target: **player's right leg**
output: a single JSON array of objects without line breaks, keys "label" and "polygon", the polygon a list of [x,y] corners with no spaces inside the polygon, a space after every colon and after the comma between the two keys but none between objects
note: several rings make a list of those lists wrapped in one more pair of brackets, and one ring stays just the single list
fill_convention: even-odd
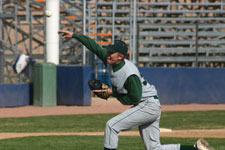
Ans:
[{"label": "player's right leg", "polygon": [[[211,147],[208,143],[208,142],[201,138],[202,139],[198,139],[194,145],[180,145],[180,150],[215,150],[215,149]],[[167,150],[170,148],[166,147],[165,146],[165,150]]]},{"label": "player's right leg", "polygon": [[124,131],[129,130],[135,127],[154,122],[160,115],[160,105],[155,99],[151,98],[151,99],[144,101],[140,103],[136,106],[134,106],[121,113],[109,120],[106,124],[105,132],[104,137],[104,147],[110,149],[116,149],[118,145],[118,134],[120,131]]},{"label": "player's right leg", "polygon": [[195,144],[194,147],[198,150],[216,150],[210,146],[207,141],[201,138],[202,139],[198,139]]}]

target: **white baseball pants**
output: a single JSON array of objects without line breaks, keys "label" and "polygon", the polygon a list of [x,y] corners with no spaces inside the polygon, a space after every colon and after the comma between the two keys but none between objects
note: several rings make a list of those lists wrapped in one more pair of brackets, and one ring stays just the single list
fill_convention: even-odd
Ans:
[{"label": "white baseball pants", "polygon": [[136,127],[139,127],[139,131],[145,145],[145,149],[148,150],[179,150],[180,148],[180,144],[176,144],[162,145],[160,143],[160,133],[159,124],[161,112],[161,108],[159,100],[154,98],[155,97],[150,97],[150,98],[142,102],[141,102],[136,106],[134,106],[116,116],[109,120],[106,124],[104,139],[104,147],[110,149],[116,149],[118,146],[118,134],[120,131],[124,131],[129,130]]}]

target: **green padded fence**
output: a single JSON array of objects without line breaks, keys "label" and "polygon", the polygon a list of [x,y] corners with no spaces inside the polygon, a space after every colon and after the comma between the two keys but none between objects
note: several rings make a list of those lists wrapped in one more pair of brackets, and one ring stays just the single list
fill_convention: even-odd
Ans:
[{"label": "green padded fence", "polygon": [[56,83],[56,65],[52,63],[35,63],[33,69],[33,105],[38,106],[56,106],[57,102]]}]

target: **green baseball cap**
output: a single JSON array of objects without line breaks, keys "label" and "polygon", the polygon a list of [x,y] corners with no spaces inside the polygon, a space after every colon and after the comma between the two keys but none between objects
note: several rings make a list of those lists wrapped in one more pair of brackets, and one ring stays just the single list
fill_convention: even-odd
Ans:
[{"label": "green baseball cap", "polygon": [[115,40],[114,43],[109,44],[111,45],[105,46],[106,50],[112,53],[118,52],[124,55],[125,57],[127,55],[128,49],[127,45],[124,41],[120,40]]}]

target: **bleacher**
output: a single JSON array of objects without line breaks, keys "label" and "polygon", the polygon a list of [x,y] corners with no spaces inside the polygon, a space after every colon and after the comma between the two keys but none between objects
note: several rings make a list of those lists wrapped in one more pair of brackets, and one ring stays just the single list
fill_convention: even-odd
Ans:
[{"label": "bleacher", "polygon": [[133,31],[132,24],[133,15],[131,11],[132,4],[128,0],[112,2],[100,1],[97,2],[93,0],[87,2],[87,35],[98,41],[98,43],[104,46],[110,43],[114,39],[120,39],[125,40],[129,45],[132,50],[130,32],[136,32],[138,45],[136,54],[139,65],[144,66],[149,66],[158,67],[156,66],[169,67],[183,66],[192,67],[224,67],[225,53],[224,37],[225,31],[225,21],[224,17],[225,11],[224,1],[213,0],[215,1],[201,0],[193,2],[189,0],[175,0],[177,1],[161,0],[137,1],[137,31]]},{"label": "bleacher", "polygon": [[[122,39],[129,45],[129,49],[132,50],[132,35],[136,34],[137,50],[135,54],[140,66],[163,67],[176,67],[180,66],[191,67],[225,67],[225,1],[221,0],[199,0],[195,1],[189,0],[137,0],[136,10],[137,12],[137,31],[133,31],[133,3],[129,0],[118,1],[88,0],[86,7],[86,35],[94,39],[102,46],[108,45],[113,39]],[[1,15],[2,27],[4,34],[1,40],[1,48],[5,53],[0,52],[1,63],[0,66],[0,82],[16,82],[21,81],[21,78],[14,75],[11,68],[12,63],[15,59],[17,54],[21,52],[28,54],[42,61],[45,59],[45,18],[44,14],[45,8],[45,0],[20,0],[16,1],[3,1],[2,6]],[[82,34],[83,21],[83,1],[65,0],[60,0],[60,28],[66,30],[75,31]],[[60,41],[60,63],[73,64],[82,64],[82,45],[75,40]],[[87,65],[91,63],[87,57]],[[5,15],[3,12],[7,12]]]},{"label": "bleacher", "polygon": [[164,1],[152,3],[139,3],[138,6],[140,8],[138,12],[140,17],[138,17],[139,27],[138,31],[139,33],[138,41],[139,45],[139,62],[147,66],[158,66],[171,67],[175,66],[210,67],[224,67],[225,53],[224,34],[225,36],[225,21],[224,16],[225,12],[224,1],[212,1],[200,0],[196,2],[178,0],[176,1]]}]

